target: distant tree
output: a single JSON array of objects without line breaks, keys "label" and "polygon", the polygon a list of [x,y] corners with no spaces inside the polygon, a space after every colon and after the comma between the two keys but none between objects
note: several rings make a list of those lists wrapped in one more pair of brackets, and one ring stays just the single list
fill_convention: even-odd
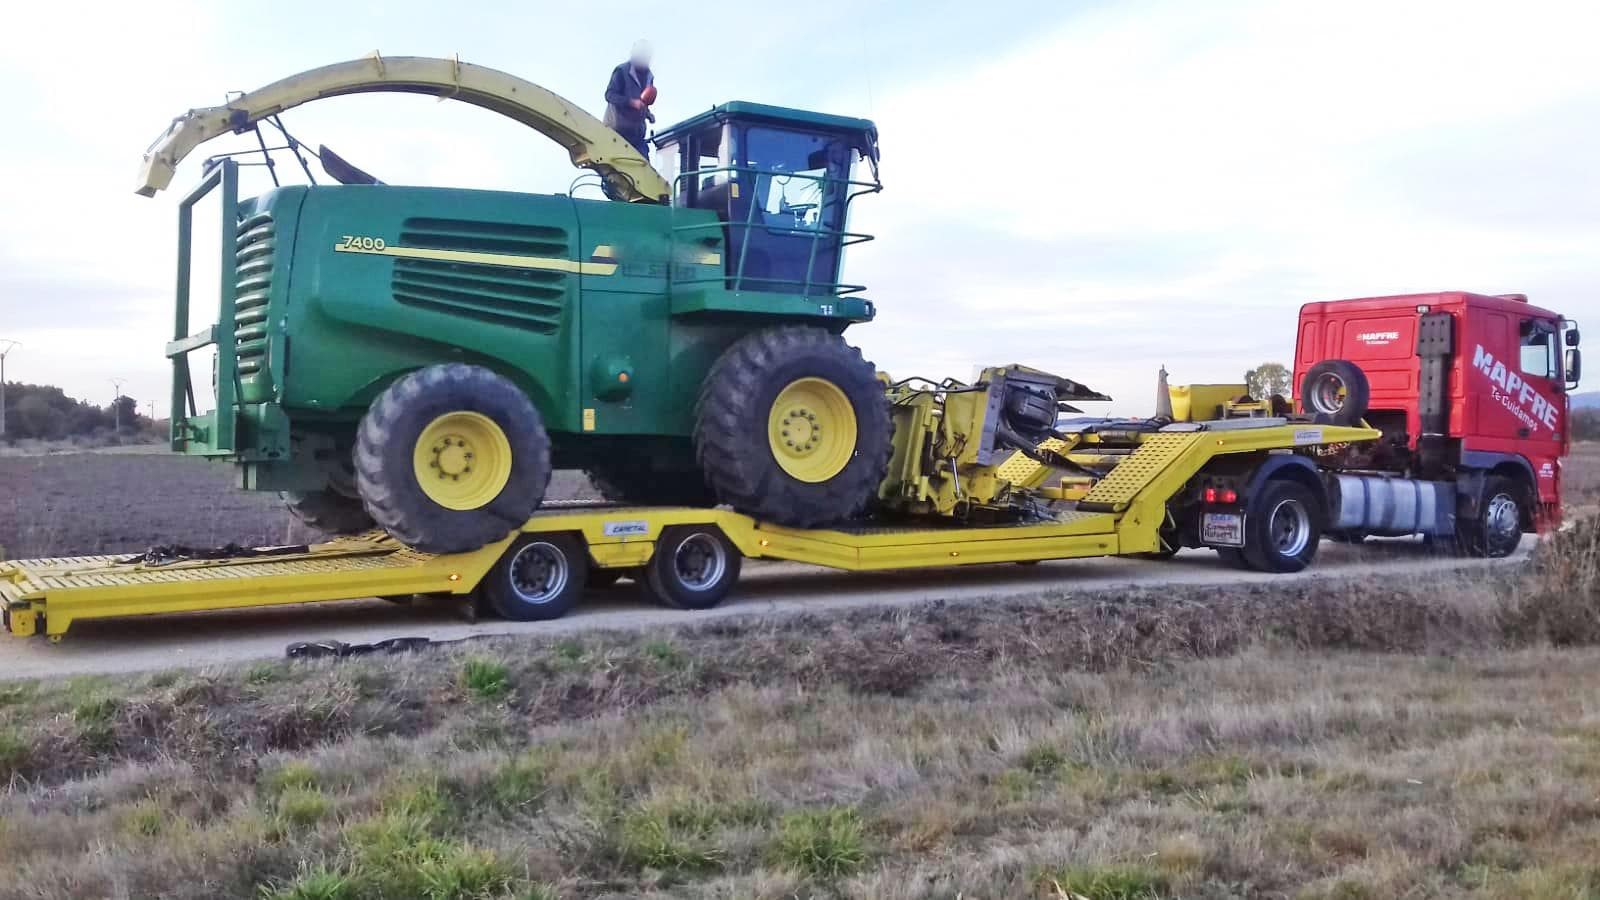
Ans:
[{"label": "distant tree", "polygon": [[[28,439],[55,440],[104,436],[113,430],[119,410],[109,405],[102,407],[68,397],[60,387],[7,382],[5,395],[6,411],[6,440],[11,442]],[[139,416],[136,402],[133,398],[121,397],[117,402],[120,407],[124,440],[131,433],[144,437],[159,436],[148,416]]]},{"label": "distant tree", "polygon": [[1291,393],[1291,374],[1289,369],[1281,363],[1273,362],[1265,362],[1245,372],[1245,381],[1248,387],[1248,392],[1253,399],[1262,400],[1274,395],[1288,398]]}]

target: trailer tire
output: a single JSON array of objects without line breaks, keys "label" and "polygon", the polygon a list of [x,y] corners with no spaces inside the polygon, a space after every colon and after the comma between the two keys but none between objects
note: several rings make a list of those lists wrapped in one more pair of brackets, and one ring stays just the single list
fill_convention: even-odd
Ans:
[{"label": "trailer tire", "polygon": [[483,367],[454,363],[426,367],[399,378],[378,396],[360,422],[355,452],[356,486],[373,520],[397,539],[418,550],[437,553],[468,552],[498,540],[526,522],[542,501],[551,476],[550,441],[538,412],[524,392],[507,379]]},{"label": "trailer tire", "polygon": [[655,552],[644,570],[644,585],[650,595],[664,605],[681,610],[703,610],[715,607],[731,592],[740,575],[742,555],[715,526],[676,526],[664,529],[656,543]]},{"label": "trailer tire", "polygon": [[1366,417],[1370,401],[1370,385],[1363,371],[1354,363],[1344,360],[1325,360],[1314,365],[1307,373],[1301,384],[1301,401],[1306,411],[1320,423],[1342,426],[1356,426]]},{"label": "trailer tire", "polygon": [[589,564],[586,550],[571,536],[528,534],[511,543],[485,579],[482,590],[491,608],[501,617],[516,621],[539,621],[560,618],[578,602],[586,586]]},{"label": "trailer tire", "polygon": [[792,527],[813,527],[845,520],[859,513],[876,494],[888,468],[893,432],[888,400],[873,366],[839,336],[816,327],[784,326],[753,332],[730,345],[708,373],[696,407],[695,452],[706,481],[719,499],[750,516]]},{"label": "trailer tire", "polygon": [[1477,514],[1472,520],[1458,519],[1455,544],[1457,551],[1464,555],[1486,558],[1503,558],[1514,552],[1520,544],[1522,536],[1522,522],[1529,517],[1530,508],[1529,491],[1520,480],[1497,475],[1486,478]]},{"label": "trailer tire", "polygon": [[606,500],[615,503],[656,506],[715,506],[716,496],[707,485],[701,472],[693,469],[679,472],[664,472],[618,464],[597,464],[586,470],[591,482]]},{"label": "trailer tire", "polygon": [[287,491],[279,493],[280,498],[294,517],[311,528],[327,534],[340,535],[358,534],[376,528],[375,522],[365,509],[360,499],[348,497],[330,487],[312,491]]},{"label": "trailer tire", "polygon": [[1292,573],[1306,568],[1315,556],[1320,541],[1324,516],[1323,504],[1308,487],[1290,479],[1269,479],[1251,496],[1246,510],[1244,560],[1250,568],[1263,572]]}]

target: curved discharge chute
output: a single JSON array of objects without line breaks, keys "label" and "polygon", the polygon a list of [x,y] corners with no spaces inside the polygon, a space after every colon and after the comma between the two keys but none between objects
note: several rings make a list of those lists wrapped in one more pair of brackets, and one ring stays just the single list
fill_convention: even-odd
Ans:
[{"label": "curved discharge chute", "polygon": [[449,59],[421,57],[384,58],[376,55],[301,72],[243,95],[222,106],[192,110],[177,118],[145,154],[136,193],[149,197],[169,185],[179,163],[200,144],[225,134],[247,131],[259,121],[304,103],[328,97],[374,92],[417,93],[458,100],[496,112],[532,128],[566,148],[574,164],[597,172],[606,183],[613,197],[638,202],[667,202],[671,187],[631,145],[601,121],[555,93],[504,72]]}]

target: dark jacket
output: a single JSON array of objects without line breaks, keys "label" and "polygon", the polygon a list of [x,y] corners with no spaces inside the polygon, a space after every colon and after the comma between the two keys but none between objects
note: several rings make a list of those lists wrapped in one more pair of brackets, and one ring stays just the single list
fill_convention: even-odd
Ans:
[{"label": "dark jacket", "polygon": [[615,120],[614,129],[623,135],[644,136],[647,111],[633,109],[629,101],[640,98],[645,87],[653,83],[653,73],[647,69],[641,78],[635,71],[631,62],[624,62],[613,69],[605,94],[605,99]]}]

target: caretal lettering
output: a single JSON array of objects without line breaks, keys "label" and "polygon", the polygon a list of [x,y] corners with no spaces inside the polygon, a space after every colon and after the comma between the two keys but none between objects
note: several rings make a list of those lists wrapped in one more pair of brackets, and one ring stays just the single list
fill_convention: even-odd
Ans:
[{"label": "caretal lettering", "polygon": [[1479,344],[1474,349],[1473,366],[1483,373],[1495,387],[1491,392],[1494,398],[1526,425],[1536,430],[1539,423],[1552,430],[1556,429],[1558,421],[1558,410],[1514,370],[1509,368]]}]

